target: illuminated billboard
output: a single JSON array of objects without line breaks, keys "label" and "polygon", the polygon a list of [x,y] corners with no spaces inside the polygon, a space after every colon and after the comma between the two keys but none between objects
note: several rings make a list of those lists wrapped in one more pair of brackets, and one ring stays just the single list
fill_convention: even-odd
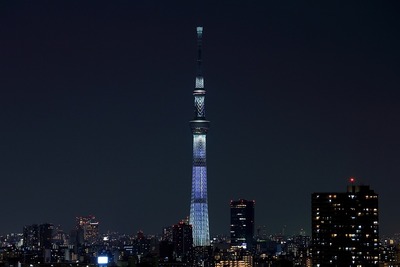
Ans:
[{"label": "illuminated billboard", "polygon": [[108,257],[106,256],[98,256],[97,261],[98,264],[108,264]]}]

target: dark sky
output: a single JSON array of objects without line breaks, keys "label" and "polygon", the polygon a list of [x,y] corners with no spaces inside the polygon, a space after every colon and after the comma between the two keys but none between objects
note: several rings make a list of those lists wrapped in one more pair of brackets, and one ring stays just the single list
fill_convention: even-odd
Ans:
[{"label": "dark sky", "polygon": [[147,233],[160,233],[163,226],[172,225],[188,215],[190,202],[192,138],[188,122],[193,116],[193,91],[196,68],[196,27],[200,22],[204,27],[204,67],[207,115],[212,124],[207,141],[210,229],[212,234],[229,233],[229,203],[231,199],[245,198],[256,200],[256,225],[265,224],[270,232],[279,232],[285,224],[290,235],[302,228],[310,230],[311,192],[345,191],[348,177],[353,176],[379,193],[381,234],[399,233],[400,171],[400,48],[400,4],[396,1],[163,1],[0,1],[0,148],[1,210],[0,233],[20,232],[25,224],[49,222],[62,225],[67,231],[73,227],[75,216],[93,214],[100,220],[102,229],[133,233],[140,229]]}]

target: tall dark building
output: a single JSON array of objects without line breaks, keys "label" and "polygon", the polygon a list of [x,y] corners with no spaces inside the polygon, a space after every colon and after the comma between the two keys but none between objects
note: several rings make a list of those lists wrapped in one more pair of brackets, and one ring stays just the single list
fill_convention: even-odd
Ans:
[{"label": "tall dark building", "polygon": [[379,258],[379,231],[378,208],[378,196],[369,186],[363,185],[353,185],[354,180],[351,179],[352,184],[347,187],[347,192],[323,193],[312,193],[312,258],[313,266],[378,266]]},{"label": "tall dark building", "polygon": [[53,230],[54,228],[53,224],[45,223],[40,225],[39,226],[39,238],[40,244],[43,254],[43,260],[46,264],[47,263],[51,262],[51,253],[53,234]]},{"label": "tall dark building", "polygon": [[39,226],[39,238],[40,246],[45,249],[51,249],[52,245],[53,233],[54,228],[53,224],[45,223],[40,225]]},{"label": "tall dark building", "polygon": [[23,228],[23,248],[26,261],[34,260],[43,262],[47,263],[51,261],[51,255],[50,251],[52,246],[53,224],[45,223],[40,225],[35,224],[31,225],[28,225]]},{"label": "tall dark building", "polygon": [[39,225],[35,224],[34,224],[30,225],[24,226],[23,231],[23,245],[25,249],[32,250],[38,250],[40,247],[39,227]]},{"label": "tall dark building", "polygon": [[240,247],[249,248],[252,246],[254,235],[254,213],[255,201],[253,200],[249,201],[244,199],[240,199],[239,201],[230,201],[231,219],[230,233],[231,237],[231,245]]},{"label": "tall dark building", "polygon": [[183,262],[192,262],[193,258],[193,242],[192,229],[192,225],[191,225],[184,221],[182,221],[177,224],[173,225],[172,229],[173,235],[172,235],[175,258],[178,259]]}]

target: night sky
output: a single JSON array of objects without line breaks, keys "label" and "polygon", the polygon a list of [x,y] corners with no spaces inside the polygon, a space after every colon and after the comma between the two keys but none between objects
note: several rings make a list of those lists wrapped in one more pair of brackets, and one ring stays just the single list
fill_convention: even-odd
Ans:
[{"label": "night sky", "polygon": [[172,225],[189,214],[191,183],[192,137],[188,121],[193,117],[193,91],[196,72],[196,25],[204,25],[204,69],[207,117],[211,122],[207,143],[209,208],[211,234],[229,233],[229,202],[233,199],[254,199],[256,203],[256,225],[266,225],[270,233],[280,232],[285,224],[287,234],[295,234],[302,227],[310,234],[311,192],[345,192],[348,178],[354,175],[359,183],[368,184],[379,194],[381,234],[400,232],[399,192],[400,184],[400,34],[400,3],[396,1],[171,1],[100,1],[0,1],[0,154],[1,208],[0,233],[21,232],[23,225],[48,222],[61,225],[67,231],[73,228],[75,216],[93,214],[101,222],[101,231],[110,230],[131,233],[142,230],[147,234],[159,234],[164,226]]}]

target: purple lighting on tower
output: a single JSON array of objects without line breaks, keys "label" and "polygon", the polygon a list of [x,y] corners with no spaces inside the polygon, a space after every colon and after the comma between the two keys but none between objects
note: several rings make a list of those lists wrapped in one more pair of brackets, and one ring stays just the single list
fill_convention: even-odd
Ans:
[{"label": "purple lighting on tower", "polygon": [[205,115],[205,99],[204,80],[201,67],[202,63],[202,41],[203,27],[197,27],[197,41],[198,47],[197,70],[197,74],[195,82],[195,90],[193,91],[194,99],[194,119],[190,123],[193,136],[193,158],[192,181],[192,188],[190,212],[190,224],[192,225],[193,233],[193,242],[194,246],[209,246],[210,242],[207,195],[207,177],[206,154],[206,137],[209,127],[209,121],[206,120]]}]

